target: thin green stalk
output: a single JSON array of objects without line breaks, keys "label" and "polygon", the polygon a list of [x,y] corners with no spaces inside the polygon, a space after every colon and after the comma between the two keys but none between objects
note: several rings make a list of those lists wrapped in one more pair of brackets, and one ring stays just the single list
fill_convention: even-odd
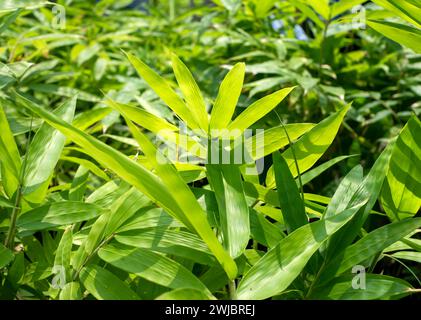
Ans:
[{"label": "thin green stalk", "polygon": [[232,300],[237,300],[236,285],[235,280],[231,280],[228,285],[229,289],[229,293],[231,301]]},{"label": "thin green stalk", "polygon": [[385,256],[393,260],[394,260],[399,263],[407,269],[417,281],[421,287],[421,282],[420,280],[412,270],[413,269],[411,269],[403,262],[399,260],[401,259],[398,259],[392,256],[387,254],[382,254]]},{"label": "thin green stalk", "polygon": [[284,130],[289,143],[294,160],[295,165],[297,172],[299,183],[301,196],[303,203],[304,201],[304,194],[302,181],[299,167],[295,152],[294,146],[287,131],[281,118],[276,110],[275,111],[276,115],[277,115],[283,129]]}]

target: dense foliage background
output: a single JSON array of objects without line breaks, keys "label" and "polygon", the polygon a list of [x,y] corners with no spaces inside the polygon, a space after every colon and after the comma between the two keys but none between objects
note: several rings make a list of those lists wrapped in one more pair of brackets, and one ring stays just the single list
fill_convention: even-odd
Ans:
[{"label": "dense foliage background", "polygon": [[[59,0],[54,2],[21,0],[0,3],[0,241],[0,298],[5,299],[372,299],[419,298],[421,267],[420,209],[421,199],[421,101],[421,4],[419,0],[333,1],[324,0],[114,1]],[[258,134],[241,144],[252,147],[252,159],[264,158],[264,168],[257,176],[246,173],[247,164],[210,164],[194,151],[198,140],[225,139],[210,130],[226,128],[235,129],[265,129],[265,138],[258,147]],[[177,157],[171,165],[157,162],[157,154],[170,155],[169,147],[158,138],[164,128],[176,134],[163,137],[176,143]],[[196,154],[194,163],[181,161],[189,154]],[[355,266],[365,267],[365,276],[356,271]],[[193,139],[183,144],[184,135]],[[264,154],[254,155],[259,147]]]}]

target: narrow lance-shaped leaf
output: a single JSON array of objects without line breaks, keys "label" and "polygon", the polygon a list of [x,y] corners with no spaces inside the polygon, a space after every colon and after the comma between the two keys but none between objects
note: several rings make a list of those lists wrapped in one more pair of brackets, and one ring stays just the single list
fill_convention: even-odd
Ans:
[{"label": "narrow lance-shaped leaf", "polygon": [[248,107],[238,116],[230,123],[227,129],[230,131],[233,130],[238,130],[242,132],[260,119],[276,107],[295,87],[291,87],[289,88],[285,88],[264,97],[255,102]]},{"label": "narrow lance-shaped leaf", "polygon": [[[48,187],[49,183],[57,163],[64,147],[66,138],[60,131],[44,123],[36,133],[29,147],[26,163],[23,192],[26,199],[34,203],[40,203],[44,200]],[[55,110],[54,114],[66,122],[71,122],[74,116],[77,98],[75,97],[66,102]]]},{"label": "narrow lance-shaped leaf", "polygon": [[188,270],[184,267],[176,262],[164,256],[145,249],[135,248],[136,249],[121,245],[108,245],[99,250],[98,255],[105,261],[125,271],[135,274],[155,283],[175,289],[180,288],[190,288],[199,290],[210,295],[209,291],[203,283]]},{"label": "narrow lance-shaped leaf", "polygon": [[308,224],[299,228],[283,239],[272,249],[261,258],[245,275],[241,281],[237,291],[239,299],[265,299],[282,292],[287,288],[302,271],[312,256],[318,249],[320,245],[352,218],[355,213],[364,205],[366,201],[364,201],[359,204],[333,217]]},{"label": "narrow lance-shaped leaf", "polygon": [[284,221],[286,225],[288,233],[290,233],[300,227],[308,223],[308,219],[306,215],[303,200],[301,197],[295,181],[291,173],[285,160],[279,152],[274,152],[272,156],[278,197]]},{"label": "narrow lance-shaped leaf", "polygon": [[343,276],[336,278],[329,284],[323,287],[313,290],[312,294],[307,298],[321,300],[368,300],[391,299],[397,299],[409,295],[413,289],[411,285],[404,280],[384,275],[367,274],[363,274],[361,279],[358,279],[358,275]]},{"label": "narrow lance-shaped leaf", "polygon": [[187,103],[187,105],[194,116],[196,121],[205,132],[209,131],[208,130],[208,116],[205,103],[200,90],[190,71],[180,59],[174,54],[172,54],[172,64],[175,75],[178,83]]},{"label": "narrow lance-shaped leaf", "polygon": [[131,290],[128,284],[119,279],[116,275],[105,269],[95,265],[86,267],[82,270],[80,274],[80,278],[81,282],[88,292],[93,295],[96,299],[101,300],[140,300],[136,293]]},{"label": "narrow lance-shaped leaf", "polygon": [[[326,151],[333,141],[339,129],[343,119],[351,105],[347,105],[340,110],[323,120],[300,138],[293,144],[294,152],[292,150],[290,146],[282,155],[286,161],[293,176],[296,177],[298,174],[296,167],[296,161],[297,163],[301,173],[302,173],[311,168]],[[268,173],[266,183],[270,187],[274,186],[274,182],[273,167],[271,167]]]},{"label": "narrow lance-shaped leaf", "polygon": [[364,261],[372,257],[386,248],[409,234],[416,229],[421,227],[421,218],[415,218],[413,219],[409,219],[399,222],[389,224],[376,229],[365,236],[352,245],[345,249],[344,253],[335,257],[324,269],[320,277],[319,283],[323,283],[331,277],[341,274]]},{"label": "narrow lance-shaped leaf", "polygon": [[125,53],[127,57],[130,62],[134,67],[138,73],[148,84],[155,92],[188,126],[193,129],[198,129],[200,128],[195,119],[193,115],[186,105],[182,100],[174,91],[170,86],[167,81],[150,68],[143,62],[139,59],[133,55],[129,53]]},{"label": "narrow lance-shaped leaf", "polygon": [[419,1],[415,2],[404,0],[373,0],[373,2],[381,6],[390,11],[409,22],[415,25],[419,28],[421,28],[421,4]]},{"label": "narrow lance-shaped leaf", "polygon": [[9,197],[12,197],[14,193],[18,187],[20,178],[21,164],[21,160],[19,152],[3,108],[4,107],[0,106],[0,150],[1,158],[0,156],[1,168],[1,175],[4,189]]},{"label": "narrow lance-shaped leaf", "polygon": [[382,190],[381,199],[382,206],[389,217],[392,221],[400,220],[414,216],[419,211],[421,204],[421,143],[419,142],[421,134],[421,122],[414,116],[408,122],[402,130],[395,143],[390,160],[389,170]]},{"label": "narrow lance-shaped leaf", "polygon": [[[221,246],[208,223],[206,215],[203,211],[190,189],[179,174],[177,170],[174,166],[149,140],[126,116],[125,118],[127,123],[133,135],[138,142],[149,161],[154,167],[162,182],[171,190],[177,190],[177,196],[174,200],[188,215],[180,217],[182,222],[191,227],[207,244],[218,260],[223,266],[230,277],[235,277],[237,270],[235,263],[228,255],[226,251]],[[124,114],[124,110],[118,110],[121,112]]]},{"label": "narrow lance-shaped leaf", "polygon": [[242,254],[248,243],[250,234],[249,211],[244,192],[243,184],[239,167],[233,164],[206,164],[207,175],[210,185],[214,191],[218,206],[220,223],[222,231],[224,247],[227,249],[232,257],[236,258]]},{"label": "narrow lance-shaped leaf", "polygon": [[210,127],[211,130],[220,130],[226,128],[230,122],[240,96],[243,84],[245,73],[245,63],[237,63],[228,73],[225,77],[220,86],[218,94],[211,112]]},{"label": "narrow lance-shaped leaf", "polygon": [[351,205],[358,203],[363,199],[369,198],[365,207],[350,222],[330,239],[328,245],[326,253],[326,259],[329,260],[337,254],[341,252],[356,238],[375,203],[381,190],[385,176],[388,170],[391,153],[394,145],[390,143],[378,158],[368,174],[359,186],[349,203]]},{"label": "narrow lance-shaped leaf", "polygon": [[417,53],[421,53],[421,30],[402,24],[392,22],[376,20],[370,20],[366,23],[373,29],[394,41],[413,50]]}]

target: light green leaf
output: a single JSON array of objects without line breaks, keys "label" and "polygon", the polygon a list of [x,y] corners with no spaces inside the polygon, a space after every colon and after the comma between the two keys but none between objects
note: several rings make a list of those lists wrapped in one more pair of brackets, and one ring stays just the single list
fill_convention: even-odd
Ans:
[{"label": "light green leaf", "polygon": [[363,0],[341,0],[334,3],[331,8],[332,14],[331,16],[334,17],[343,13],[367,1]]},{"label": "light green leaf", "polygon": [[101,300],[139,300],[139,297],[131,290],[127,284],[121,280],[111,272],[98,266],[94,265],[83,268],[80,274],[80,278],[81,282],[88,292],[93,295],[96,299]]},{"label": "light green leaf", "polygon": [[13,134],[11,130],[5,113],[2,106],[0,106],[0,154],[2,155],[0,159],[1,165],[1,169],[2,183],[5,190],[8,196],[11,197],[18,187],[19,183],[20,174],[21,166],[21,160],[20,156]]},{"label": "light green leaf", "polygon": [[405,126],[398,137],[393,149],[388,172],[381,196],[381,202],[384,209],[390,219],[394,221],[403,219],[414,216],[419,210],[421,205],[421,145],[418,140],[421,135],[421,123],[416,117],[412,117]]},{"label": "light green leaf", "polygon": [[409,283],[401,279],[383,275],[365,274],[365,287],[363,288],[354,289],[353,282],[356,275],[339,277],[333,280],[332,283],[321,288],[315,289],[309,299],[332,300],[368,300],[391,299],[396,299],[401,298],[411,293],[412,287]]},{"label": "light green leaf", "polygon": [[[27,156],[26,165],[23,188],[23,192],[27,200],[33,203],[41,203],[44,199],[47,192],[48,186],[56,165],[63,150],[66,138],[61,132],[44,123],[36,133],[30,145]],[[64,121],[70,123],[73,119],[75,111],[77,98],[75,97],[58,107],[54,112],[55,116],[59,117]]]},{"label": "light green leaf", "polygon": [[214,192],[218,205],[219,217],[223,238],[223,245],[233,258],[236,258],[242,254],[248,243],[250,234],[249,211],[244,192],[243,184],[239,167],[235,165],[225,164],[206,164],[207,175],[210,185]]},{"label": "light green leaf", "polygon": [[149,250],[138,248],[134,249],[126,246],[117,245],[108,245],[99,250],[98,254],[100,258],[116,267],[139,276],[153,282],[173,289],[182,288],[191,288],[210,294],[209,290],[206,287],[200,280],[184,267],[176,262],[160,254],[155,253]]},{"label": "light green leaf", "polygon": [[95,218],[103,212],[102,208],[96,205],[87,203],[68,201],[63,202],[57,202],[41,206],[26,212],[19,216],[17,220],[17,227],[23,231],[27,231],[29,230],[34,231],[57,227],[57,226],[73,224],[77,222],[86,221]]},{"label": "light green leaf", "polygon": [[173,90],[167,82],[167,81],[160,76],[139,59],[133,55],[129,53],[125,53],[127,57],[130,62],[134,67],[138,73],[148,84],[155,92],[188,126],[193,129],[200,129],[193,115],[186,105],[182,100]]},{"label": "light green leaf", "polygon": [[10,263],[14,258],[12,251],[11,251],[2,244],[0,244],[0,269],[4,267]]},{"label": "light green leaf", "polygon": [[195,117],[196,121],[205,132],[208,132],[208,116],[205,103],[200,90],[190,71],[180,59],[174,54],[172,54],[172,65],[177,81],[186,101],[187,105]]},{"label": "light green leaf", "polygon": [[407,251],[400,251],[402,252],[397,252],[392,255],[394,257],[398,259],[401,259],[413,261],[419,263],[421,263],[421,252]]},{"label": "light green leaf", "polygon": [[[25,107],[39,115],[51,125],[59,130],[76,143],[85,149],[88,154],[94,158],[104,166],[111,169],[126,181],[134,186],[144,194],[161,206],[168,212],[192,229],[198,233],[205,242],[231,278],[235,277],[237,272],[235,263],[221,245],[207,222],[205,214],[194,197],[190,195],[191,191],[181,178],[176,177],[176,169],[170,166],[163,166],[167,177],[166,182],[172,184],[171,190],[177,190],[176,193],[170,191],[157,176],[152,173],[146,168],[132,160],[120,152],[99,141],[91,136],[77,129],[34,104],[30,101],[18,95],[19,99],[23,100]],[[151,158],[156,160],[154,154]],[[179,191],[186,190],[182,193]]]},{"label": "light green leaf", "polygon": [[295,87],[291,87],[289,88],[285,88],[264,97],[255,102],[248,107],[238,116],[231,122],[227,128],[229,131],[234,130],[238,130],[242,132],[260,119],[276,107]]},{"label": "light green leaf", "polygon": [[327,264],[325,269],[320,278],[320,282],[326,281],[331,277],[341,274],[364,261],[371,258],[376,254],[380,252],[409,234],[413,231],[421,226],[421,218],[415,218],[389,224],[376,229],[365,236],[352,245],[346,248],[343,254],[337,256]]},{"label": "light green leaf", "polygon": [[373,2],[392,12],[402,18],[411,23],[415,25],[419,28],[421,28],[421,3],[413,2],[405,0],[373,0]]},{"label": "light green leaf", "polygon": [[79,282],[69,282],[71,283],[67,283],[61,291],[59,297],[60,300],[82,300],[83,297],[82,294]]},{"label": "light green leaf", "polygon": [[156,300],[207,300],[212,299],[210,300],[215,300],[217,299],[212,296],[211,298],[208,294],[206,294],[201,291],[195,289],[187,288],[179,288],[181,289],[176,289],[165,293],[157,297]]},{"label": "light green leaf", "polygon": [[421,53],[421,30],[416,28],[401,24],[392,22],[376,20],[368,20],[367,23],[373,29],[394,41],[413,50],[417,53]]},{"label": "light green leaf", "polygon": [[282,210],[283,220],[289,233],[308,223],[308,219],[305,210],[303,200],[301,197],[295,181],[291,173],[285,160],[279,152],[275,151],[272,155],[278,197],[281,210]]},{"label": "light green leaf", "polygon": [[357,211],[364,205],[366,201],[363,202],[331,218],[321,220],[308,224],[296,230],[279,242],[277,246],[272,249],[261,258],[244,276],[239,285],[237,293],[239,299],[265,299],[284,291],[289,286],[305,267],[307,263],[320,246],[326,240],[352,218]]},{"label": "light green leaf", "polygon": [[240,96],[243,84],[245,73],[245,63],[237,63],[227,74],[219,87],[219,91],[211,112],[210,127],[211,130],[215,130],[215,132],[211,132],[211,136],[218,136],[218,131],[226,128],[230,122]]},{"label": "light green leaf", "polygon": [[[245,147],[249,152],[251,156],[255,161],[278,150],[287,145],[289,142],[284,129],[280,126],[265,130],[251,137],[246,139],[245,143]],[[307,132],[315,126],[314,124],[304,123],[300,123],[298,124],[286,124],[285,128],[291,140],[295,140]]]},{"label": "light green leaf", "polygon": [[149,249],[153,251],[166,253],[171,255],[183,257],[202,264],[212,265],[216,262],[205,243],[198,237],[191,233],[183,231],[179,231],[168,229],[165,225],[164,227],[158,226],[160,227],[138,229],[115,234],[115,239],[120,243],[138,248]]},{"label": "light green leaf", "polygon": [[[301,174],[309,169],[310,169],[325,152],[329,147],[333,141],[338,131],[343,119],[351,105],[347,105],[337,112],[323,120],[297,140],[293,145],[294,153],[292,151],[290,147],[285,151],[282,154],[288,165],[291,172],[294,177],[298,175],[296,167],[295,157]],[[273,167],[271,167],[268,173],[266,184],[271,187],[275,184],[273,172]]]},{"label": "light green leaf", "polygon": [[72,247],[73,239],[72,227],[68,227],[64,232],[62,237],[60,241],[55,254],[54,265],[56,267],[64,268],[65,272],[66,272],[66,276],[70,276],[70,267],[71,251]]}]

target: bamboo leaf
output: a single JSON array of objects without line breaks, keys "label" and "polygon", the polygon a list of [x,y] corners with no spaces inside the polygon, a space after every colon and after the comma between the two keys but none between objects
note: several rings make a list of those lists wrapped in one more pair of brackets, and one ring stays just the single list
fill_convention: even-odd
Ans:
[{"label": "bamboo leaf", "polygon": [[217,130],[211,135],[218,136],[217,131],[226,128],[230,122],[240,96],[243,84],[245,73],[245,63],[237,63],[228,73],[225,77],[220,86],[218,94],[211,112],[210,127],[211,130]]},{"label": "bamboo leaf", "polygon": [[373,29],[394,41],[413,50],[417,53],[421,53],[421,30],[402,24],[392,22],[376,20],[368,20],[367,23]]},{"label": "bamboo leaf", "polygon": [[126,283],[121,280],[111,272],[98,266],[95,265],[86,267],[82,270],[80,274],[80,278],[81,282],[88,292],[93,295],[96,299],[101,300],[139,300],[139,298],[129,287]]},{"label": "bamboo leaf", "polygon": [[205,103],[200,90],[190,71],[180,59],[174,54],[172,54],[172,64],[175,76],[182,92],[185,98],[187,105],[195,117],[196,121],[205,132],[209,131],[208,130],[208,116]]},{"label": "bamboo leaf", "polygon": [[230,131],[233,130],[238,130],[242,132],[260,119],[275,108],[295,87],[288,88],[282,89],[276,92],[266,96],[258,100],[245,109],[245,110],[230,123],[227,129]]},{"label": "bamboo leaf", "polygon": [[[27,200],[33,203],[41,203],[45,197],[51,177],[64,147],[66,138],[60,131],[53,128],[45,122],[36,133],[30,145],[27,156],[26,165],[23,188],[23,192]],[[70,123],[73,119],[75,111],[77,98],[76,96],[59,107],[54,111],[54,115],[66,122]]]},{"label": "bamboo leaf", "polygon": [[384,209],[387,214],[392,221],[400,220],[414,216],[419,211],[421,204],[421,145],[418,137],[421,137],[421,123],[416,117],[412,117],[405,126],[398,137],[391,155],[389,169],[382,191],[381,198],[381,202]]},{"label": "bamboo leaf", "polygon": [[326,240],[352,218],[355,213],[367,202],[365,201],[331,218],[326,219],[311,223],[299,228],[283,239],[272,249],[261,258],[244,276],[239,285],[237,293],[239,299],[264,299],[282,292],[289,286],[305,267],[307,263],[320,246]]},{"label": "bamboo leaf", "polygon": [[365,274],[364,284],[364,288],[359,288],[355,289],[353,286],[355,275],[339,277],[334,279],[331,284],[325,286],[325,287],[315,290],[312,296],[310,296],[311,299],[330,300],[367,300],[390,299],[396,299],[401,298],[410,294],[412,287],[409,283],[401,279],[383,275]]},{"label": "bamboo leaf", "polygon": [[136,249],[121,245],[108,245],[98,251],[99,257],[105,261],[127,272],[133,273],[152,282],[174,289],[183,288],[190,288],[195,289],[210,295],[209,291],[200,280],[184,267],[176,262],[164,256],[145,249],[136,248]]},{"label": "bamboo leaf", "polygon": [[233,258],[236,258],[242,254],[248,243],[250,234],[249,211],[245,196],[240,170],[237,165],[223,164],[206,164],[207,175],[210,185],[214,192],[217,201],[221,228],[223,237],[223,244]]},{"label": "bamboo leaf", "polygon": [[19,216],[17,220],[17,227],[22,231],[34,231],[57,227],[58,226],[71,224],[92,219],[103,213],[103,209],[97,205],[79,202],[66,201],[64,202],[57,202],[44,205],[28,211]]},{"label": "bamboo leaf", "polygon": [[301,197],[295,181],[291,173],[285,160],[279,152],[274,152],[272,155],[278,198],[283,217],[288,233],[289,233],[308,223],[308,219],[305,210],[303,200]]},{"label": "bamboo leaf", "polygon": [[130,53],[125,53],[127,57],[130,62],[134,67],[138,73],[148,84],[155,92],[190,128],[196,129],[200,128],[195,120],[193,115],[182,100],[173,90],[167,82],[167,81],[160,76],[139,59]]}]

